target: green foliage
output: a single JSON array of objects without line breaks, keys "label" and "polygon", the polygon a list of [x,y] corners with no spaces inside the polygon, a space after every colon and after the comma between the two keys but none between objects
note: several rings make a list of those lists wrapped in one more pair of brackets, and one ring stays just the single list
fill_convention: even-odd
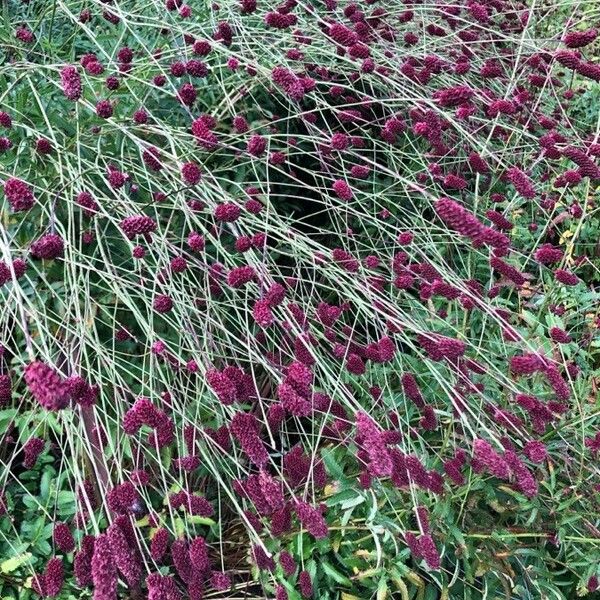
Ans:
[{"label": "green foliage", "polygon": [[[433,100],[435,91],[462,82],[483,86],[475,68],[461,80],[448,68],[421,85],[398,73],[408,56],[455,58],[448,50],[459,40],[423,36],[416,50],[377,31],[372,56],[382,71],[369,71],[327,39],[322,3],[297,3],[298,29],[315,38],[313,44],[298,43],[292,30],[265,27],[268,1],[255,13],[241,15],[238,2],[192,3],[193,17],[186,22],[159,2],[113,1],[3,2],[0,32],[0,108],[12,114],[11,148],[0,155],[0,181],[16,176],[32,186],[37,204],[25,214],[14,214],[3,199],[0,229],[0,259],[27,258],[26,275],[0,286],[1,373],[12,377],[12,396],[0,410],[0,483],[6,510],[0,517],[0,598],[37,598],[31,584],[53,556],[62,557],[67,576],[58,599],[92,598],[93,590],[74,581],[74,554],[61,555],[52,537],[56,522],[69,522],[79,549],[84,534],[99,535],[116,519],[107,497],[117,485],[135,481],[140,496],[130,515],[146,573],[178,574],[172,559],[150,560],[148,547],[159,526],[167,529],[171,540],[203,536],[209,545],[212,568],[233,575],[231,591],[208,590],[206,598],[273,598],[282,585],[291,600],[300,600],[299,572],[308,572],[317,600],[391,600],[570,599],[587,594],[589,579],[600,575],[597,455],[588,448],[600,425],[597,395],[600,378],[598,180],[586,179],[573,188],[553,188],[555,178],[573,165],[561,156],[550,162],[539,151],[538,117],[567,114],[560,86],[533,87],[526,120],[485,117],[489,97],[478,95],[480,112],[469,122]],[[518,7],[509,23],[532,13],[522,30],[477,24],[480,36],[499,35],[498,47],[473,42],[476,66],[498,56],[516,57],[514,73],[484,83],[498,99],[528,85],[527,59],[555,51],[571,16],[580,30],[598,21],[596,2],[564,3]],[[355,432],[357,413],[366,412],[393,441],[386,443],[439,477],[458,450],[466,452],[461,484],[444,477],[442,492],[384,475],[365,485],[364,445]],[[490,246],[474,243],[441,220],[434,201],[449,194],[480,219],[497,207],[510,222],[512,251],[502,258],[527,276],[522,286],[490,269]],[[316,540],[293,514],[286,532],[271,536],[272,516],[261,514],[235,485],[263,470],[281,485],[286,501],[323,505],[329,536]],[[96,404],[49,412],[36,403],[22,375],[33,359],[52,365],[64,377],[78,375],[99,388]],[[290,415],[274,426],[270,413],[307,332],[314,391],[334,400],[306,416]],[[556,410],[540,430],[514,396],[531,393],[546,406],[558,395],[544,372],[516,378],[509,359],[527,353],[543,354],[558,366],[570,393],[567,411]],[[437,157],[428,142],[412,130],[411,111],[428,108],[443,120],[454,151],[438,159],[444,170],[466,175],[468,188],[453,191],[431,175]],[[488,439],[499,452],[513,447],[539,490],[528,497],[514,480],[495,477],[472,461],[474,440]],[[597,135],[599,88],[577,75],[568,89],[582,87],[568,108],[569,128],[557,117],[556,129],[571,130],[577,143]],[[178,101],[177,88],[188,80],[171,75],[170,63],[194,57],[184,36],[211,40],[207,77],[191,79],[199,96],[191,109]],[[270,461],[259,470],[237,439],[221,446],[215,434],[239,413],[255,415]],[[159,448],[148,422],[130,434],[123,421],[139,396],[148,396],[173,425],[174,441]],[[396,275],[416,272],[392,266],[404,250],[410,265],[428,265],[461,296],[426,295],[424,287],[395,285]],[[233,405],[220,401],[206,374],[234,366],[248,374],[254,392]],[[96,76],[79,67],[85,92],[77,103],[67,100],[60,88],[60,69],[94,52],[107,70]],[[433,358],[418,338],[421,334],[446,336],[465,344],[465,356],[481,369]],[[347,356],[390,334],[396,347],[393,360],[368,362],[363,375],[350,372]],[[271,81],[276,66],[299,70],[316,81],[301,102],[293,101]],[[434,569],[411,549],[406,534],[428,535],[415,509],[426,510],[442,567]],[[578,274],[577,286],[559,285],[552,270],[532,258],[543,242],[564,250],[560,265]],[[273,308],[275,326],[260,327],[252,309],[273,282],[286,283],[286,300]],[[35,261],[30,243],[51,230],[67,241],[63,258]],[[524,165],[536,187],[536,199],[524,202],[504,176],[511,165]],[[205,497],[216,509],[212,517],[193,515],[168,500],[182,490]],[[261,200],[262,213],[245,212],[235,224],[215,221],[215,208],[228,201],[242,207],[249,198]],[[284,458],[298,444],[311,460],[306,479],[289,485]],[[214,116],[218,147],[208,152],[189,131],[200,114]],[[154,235],[131,240],[123,232],[123,218],[149,215],[158,226]],[[422,410],[403,389],[401,376],[412,373],[437,424],[424,428]],[[241,290],[225,284],[227,272],[245,264],[256,268],[257,279]],[[358,7],[367,13],[379,7],[395,25],[410,4],[390,0]],[[445,14],[432,4],[415,3],[416,32]],[[469,150],[481,152],[492,167],[488,177],[472,173],[464,160]],[[191,160],[202,166],[202,183],[191,187],[182,182],[181,166]],[[46,444],[32,468],[23,467],[24,444],[35,437]],[[524,458],[523,448],[532,438],[544,443],[548,456],[538,463]],[[331,135],[342,130],[361,140],[341,152],[331,151]],[[277,561],[273,570],[256,567],[251,546],[264,547]],[[118,50],[127,45],[137,50],[130,73],[119,72]],[[392,142],[381,136],[387,122],[399,114],[407,123]],[[354,272],[331,258],[334,247],[350,252],[360,265]],[[343,203],[331,190],[336,179],[349,180],[355,197]],[[234,24],[233,45],[212,38],[219,21]],[[327,326],[315,316],[321,303],[340,308],[339,317]],[[238,251],[238,239],[266,233],[267,246]],[[269,148],[261,158],[246,149],[252,134],[264,135]],[[89,216],[75,199],[84,190],[98,201],[98,214]],[[158,147],[163,168],[155,173],[142,157],[148,147]],[[80,492],[85,481],[92,482],[98,506],[90,511]],[[186,239],[193,230],[206,237],[204,252],[192,252]],[[24,22],[36,36],[31,45],[15,40],[15,29]],[[113,102],[114,116],[102,120],[94,108],[101,98]],[[158,294],[171,297],[174,308],[163,315],[152,308]],[[354,124],[347,117],[365,98],[372,112]],[[130,176],[118,190],[107,178],[112,166]],[[121,577],[118,597],[137,599],[147,589],[128,589]],[[287,576],[278,560],[287,550],[298,568]],[[573,341],[559,344],[549,334],[553,326],[567,332]],[[38,138],[49,140],[54,151],[44,156],[35,149]],[[133,113],[144,106],[150,122],[134,123]],[[106,75],[119,75],[119,89],[107,90]],[[364,179],[348,175],[358,165],[370,167]],[[232,121],[243,114],[249,132],[237,131]],[[321,460],[328,478],[324,486],[315,481]],[[112,26],[101,13],[115,10],[121,21]],[[174,272],[173,258],[186,259],[186,270]],[[93,20],[81,23],[79,11],[91,8]],[[411,244],[399,245],[399,233],[413,233]],[[189,470],[180,466],[191,455],[200,463]],[[289,58],[296,44],[302,47],[302,61]],[[365,260],[374,254],[381,264],[368,270]],[[273,152],[285,152],[285,164],[272,160]],[[134,258],[134,247],[144,246],[144,260]],[[505,137],[492,135],[492,125],[508,132]],[[164,88],[152,78],[165,76]]]}]

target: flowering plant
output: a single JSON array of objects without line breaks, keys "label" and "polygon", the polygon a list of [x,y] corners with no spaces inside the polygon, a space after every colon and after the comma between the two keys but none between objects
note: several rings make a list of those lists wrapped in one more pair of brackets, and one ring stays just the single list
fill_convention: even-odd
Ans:
[{"label": "flowering plant", "polygon": [[598,361],[600,122],[585,112],[599,81],[597,5],[584,0],[568,15],[563,5],[505,0],[416,1],[286,0],[280,4],[243,0],[211,5],[184,1],[32,1],[7,3],[0,70],[0,291],[2,307],[0,341],[0,593],[20,597],[169,600],[207,597],[290,598],[569,598],[596,590],[600,573]]}]

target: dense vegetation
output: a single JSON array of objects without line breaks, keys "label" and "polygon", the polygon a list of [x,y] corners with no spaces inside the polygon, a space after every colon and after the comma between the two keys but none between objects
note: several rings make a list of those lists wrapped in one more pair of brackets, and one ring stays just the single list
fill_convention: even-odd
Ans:
[{"label": "dense vegetation", "polygon": [[184,2],[180,0],[10,0],[1,4],[0,64],[0,598],[189,599],[568,599],[595,593],[600,575],[600,408],[600,242],[600,79],[598,2],[490,0],[319,0]]}]

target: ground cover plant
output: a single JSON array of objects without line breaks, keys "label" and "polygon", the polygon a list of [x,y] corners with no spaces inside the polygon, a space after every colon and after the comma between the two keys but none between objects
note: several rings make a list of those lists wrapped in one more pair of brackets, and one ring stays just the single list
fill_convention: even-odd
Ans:
[{"label": "ground cover plant", "polygon": [[600,182],[600,3],[589,1],[437,0],[224,0],[218,3],[172,0],[9,0],[2,3],[0,58],[0,598],[185,599],[565,599],[595,596],[600,574],[600,409],[597,401],[600,369],[600,216],[597,205]]}]

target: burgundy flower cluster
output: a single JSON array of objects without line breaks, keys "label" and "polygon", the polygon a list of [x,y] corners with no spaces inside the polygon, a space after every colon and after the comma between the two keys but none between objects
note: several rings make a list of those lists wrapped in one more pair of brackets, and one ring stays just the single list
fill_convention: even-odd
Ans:
[{"label": "burgundy flower cluster", "polygon": [[474,469],[479,472],[486,471],[497,478],[505,480],[513,480],[517,488],[525,495],[532,498],[538,494],[538,486],[537,482],[529,470],[518,456],[514,450],[510,449],[506,449],[503,454],[494,450],[490,443],[482,439],[476,439],[473,444],[473,455],[472,464]]},{"label": "burgundy flower cluster", "polygon": [[[0,283],[13,329],[0,348],[0,406],[20,407],[20,389],[47,411],[72,407],[82,423],[51,418],[52,427],[24,438],[11,427],[5,441],[31,479],[58,454],[55,428],[78,425],[86,480],[78,490],[75,519],[53,524],[53,555],[31,581],[37,594],[55,598],[69,582],[70,564],[78,587],[92,586],[96,600],[114,600],[123,595],[161,600],[206,598],[208,587],[227,591],[233,582],[217,565],[217,528],[236,542],[243,526],[249,530],[248,558],[274,582],[276,598],[286,598],[292,584],[304,598],[323,594],[324,565],[308,554],[301,535],[321,540],[340,530],[348,542],[357,530],[347,522],[391,504],[403,529],[399,546],[384,543],[378,552],[395,562],[398,547],[408,547],[412,569],[459,571],[447,520],[458,502],[463,524],[479,517],[481,489],[488,499],[511,486],[522,495],[510,508],[536,532],[557,516],[554,496],[537,493],[541,481],[568,481],[577,465],[577,480],[597,480],[595,469],[571,458],[583,443],[593,459],[600,448],[593,409],[578,401],[574,421],[571,396],[586,394],[598,324],[583,293],[593,276],[592,230],[597,220],[594,187],[600,179],[598,132],[570,114],[582,80],[600,81],[600,67],[593,55],[598,29],[575,30],[568,24],[536,51],[536,8],[500,0],[431,4],[408,0],[396,11],[372,1],[283,2],[272,6],[249,0],[225,7],[214,4],[206,24],[184,0],[139,5],[162,29],[130,31],[131,18],[109,2],[83,9],[78,22],[95,26],[97,54],[90,52],[89,27],[73,23],[73,49],[48,58],[59,97],[52,105],[66,123],[77,119],[76,145],[68,144],[52,118],[31,135],[30,106],[0,110],[2,183],[8,214],[1,239]],[[22,25],[14,29],[16,73],[31,68],[25,83],[37,81],[45,32]],[[569,483],[569,501],[586,508],[589,494]],[[41,360],[18,365],[40,350],[58,357],[59,368]],[[21,81],[13,80],[3,101],[10,102]],[[90,290],[84,298],[75,298],[74,281]],[[592,433],[569,437],[574,422]],[[255,52],[256,40],[265,38],[270,52]],[[219,501],[219,527],[207,526]]]},{"label": "burgundy flower cluster", "polygon": [[469,238],[477,246],[484,244],[497,248],[504,248],[510,246],[510,240],[506,235],[483,224],[470,212],[455,201],[449,198],[441,198],[435,202],[435,209],[439,216],[448,226],[462,235]]},{"label": "burgundy flower cluster", "polygon": [[66,381],[52,366],[40,361],[35,361],[28,364],[24,371],[24,378],[29,391],[41,406],[49,410],[58,410],[64,408],[68,405],[70,398],[70,392],[69,387]]},{"label": "burgundy flower cluster", "polygon": [[135,215],[124,219],[121,221],[120,226],[124,233],[129,239],[133,239],[137,236],[143,235],[144,236],[148,236],[156,230],[157,226],[156,222],[150,217],[143,215]]},{"label": "burgundy flower cluster", "polygon": [[245,402],[251,399],[254,394],[254,385],[251,374],[246,373],[241,368],[233,366],[229,366],[220,371],[216,369],[209,369],[206,374],[206,381],[221,403],[228,405],[238,402]]},{"label": "burgundy flower cluster", "polygon": [[146,397],[139,397],[124,415],[122,424],[124,432],[129,435],[135,435],[144,425],[149,427],[154,430],[148,437],[149,444],[155,444],[160,448],[169,445],[174,439],[175,431],[173,422],[169,416],[163,410],[158,408]]},{"label": "burgundy flower cluster", "polygon": [[13,212],[19,212],[26,211],[32,208],[35,202],[35,198],[30,186],[25,182],[19,179],[13,178],[8,178],[4,183],[4,194]]}]

